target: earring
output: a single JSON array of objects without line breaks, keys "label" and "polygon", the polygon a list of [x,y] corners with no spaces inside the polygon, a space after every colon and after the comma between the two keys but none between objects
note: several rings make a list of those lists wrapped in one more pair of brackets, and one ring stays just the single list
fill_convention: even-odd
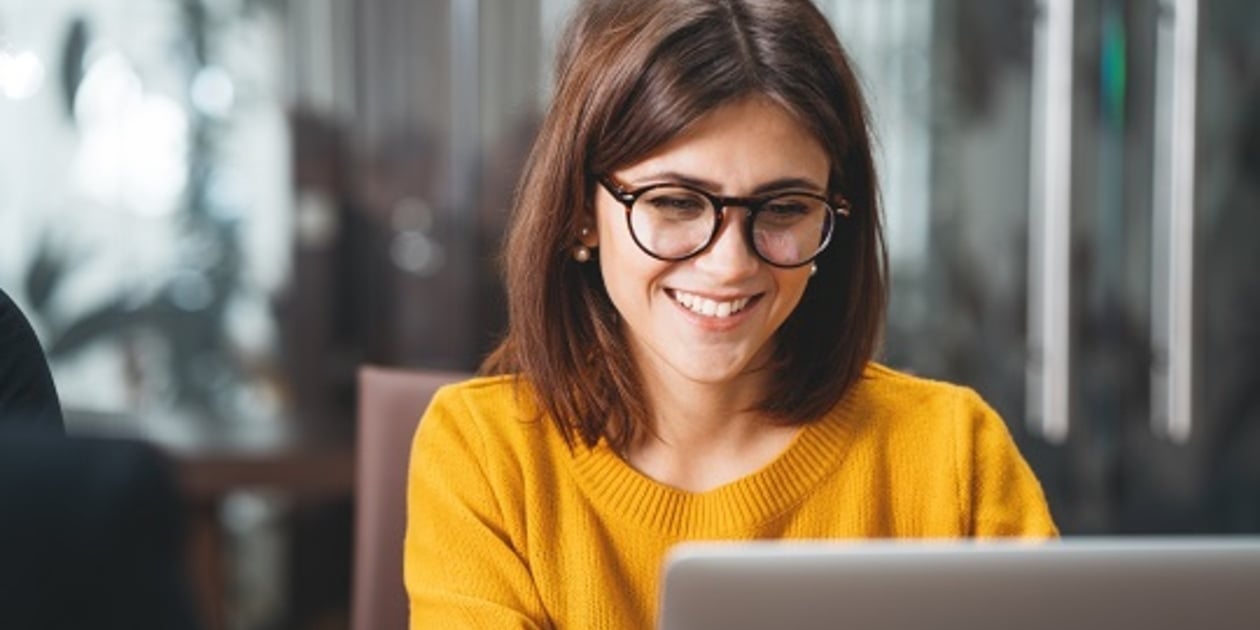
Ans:
[{"label": "earring", "polygon": [[816,275],[818,271],[818,267],[816,263],[811,263],[810,268],[810,276],[812,277]]},{"label": "earring", "polygon": [[579,229],[579,245],[573,248],[573,257],[577,262],[582,263],[588,262],[591,258],[592,254],[591,249],[581,242],[585,240],[589,237],[592,232],[590,226],[584,226]]}]

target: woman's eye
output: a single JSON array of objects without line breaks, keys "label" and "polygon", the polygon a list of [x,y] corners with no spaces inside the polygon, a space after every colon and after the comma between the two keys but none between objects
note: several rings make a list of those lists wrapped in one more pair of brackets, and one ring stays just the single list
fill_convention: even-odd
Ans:
[{"label": "woman's eye", "polygon": [[815,208],[809,204],[796,201],[774,201],[764,206],[758,217],[758,221],[762,224],[785,225],[794,224],[809,217]]},{"label": "woman's eye", "polygon": [[682,194],[672,194],[666,193],[651,196],[642,200],[652,212],[671,219],[687,219],[701,216],[708,210],[708,205],[705,199],[696,195]]},{"label": "woman's eye", "polygon": [[651,200],[652,205],[661,209],[688,210],[699,209],[703,206],[702,202],[695,198],[677,197],[658,197]]},{"label": "woman's eye", "polygon": [[805,204],[794,202],[772,202],[764,207],[763,211],[785,216],[794,215],[801,215],[806,213],[810,210]]}]

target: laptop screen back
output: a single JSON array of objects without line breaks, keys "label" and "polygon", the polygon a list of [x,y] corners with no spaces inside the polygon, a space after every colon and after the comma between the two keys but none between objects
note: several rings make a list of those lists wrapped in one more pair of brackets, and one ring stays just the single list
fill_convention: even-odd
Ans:
[{"label": "laptop screen back", "polygon": [[1255,630],[1260,627],[1260,539],[1084,539],[1044,542],[815,542],[694,543],[676,547],[666,561],[662,591],[661,630],[789,628],[803,630],[842,628],[846,630],[1005,630],[1122,629],[1145,630]]}]

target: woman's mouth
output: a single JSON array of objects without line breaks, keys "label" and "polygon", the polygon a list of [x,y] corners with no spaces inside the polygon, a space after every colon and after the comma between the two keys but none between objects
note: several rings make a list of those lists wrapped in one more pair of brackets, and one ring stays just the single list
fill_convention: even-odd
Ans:
[{"label": "woman's mouth", "polygon": [[719,300],[674,289],[668,291],[671,298],[682,307],[698,315],[707,317],[726,318],[741,312],[751,303],[760,297],[760,294],[751,296],[744,296],[723,300]]}]

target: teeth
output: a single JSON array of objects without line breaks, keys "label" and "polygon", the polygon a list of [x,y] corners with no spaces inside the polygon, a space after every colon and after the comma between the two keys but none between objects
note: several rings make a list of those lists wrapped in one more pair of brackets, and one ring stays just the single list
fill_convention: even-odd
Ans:
[{"label": "teeth", "polygon": [[674,290],[672,293],[675,300],[681,305],[695,313],[710,317],[725,318],[742,311],[750,301],[751,297],[743,297],[728,301],[719,302],[697,295]]}]

